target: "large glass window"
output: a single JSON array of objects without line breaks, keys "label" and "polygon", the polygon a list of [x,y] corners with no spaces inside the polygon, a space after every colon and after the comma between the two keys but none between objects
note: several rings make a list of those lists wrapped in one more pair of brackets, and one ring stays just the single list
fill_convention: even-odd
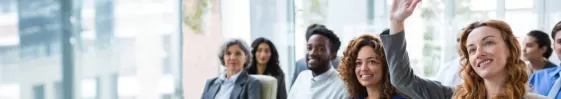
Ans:
[{"label": "large glass window", "polygon": [[[133,99],[138,98],[159,99],[180,96],[180,79],[180,31],[179,0],[73,0],[71,5],[68,0],[0,0],[0,37],[0,99],[60,99],[69,94],[73,95],[72,99]],[[66,93],[68,87],[73,87],[73,93]],[[63,36],[63,33],[70,33],[71,37]],[[72,81],[66,80],[66,77],[72,77]],[[64,32],[65,28],[72,31]],[[64,25],[65,21],[71,25]],[[70,45],[65,47],[65,42]],[[68,56],[71,58],[62,58]]]}]

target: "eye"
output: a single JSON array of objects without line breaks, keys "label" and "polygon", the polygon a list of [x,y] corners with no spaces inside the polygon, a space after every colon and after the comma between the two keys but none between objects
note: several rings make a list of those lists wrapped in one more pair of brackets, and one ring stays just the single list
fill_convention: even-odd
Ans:
[{"label": "eye", "polygon": [[468,48],[468,54],[472,55],[475,54],[475,48]]},{"label": "eye", "polygon": [[358,67],[362,66],[362,62],[358,61],[355,62],[356,67]]},{"label": "eye", "polygon": [[371,64],[378,63],[374,60],[369,60],[368,63]]},{"label": "eye", "polygon": [[311,46],[307,46],[307,50],[309,51],[313,49],[312,48]]},{"label": "eye", "polygon": [[241,56],[241,52],[236,52],[235,55],[237,56]]},{"label": "eye", "polygon": [[485,44],[485,46],[489,46],[494,44],[495,43],[491,41],[487,41],[483,44]]}]

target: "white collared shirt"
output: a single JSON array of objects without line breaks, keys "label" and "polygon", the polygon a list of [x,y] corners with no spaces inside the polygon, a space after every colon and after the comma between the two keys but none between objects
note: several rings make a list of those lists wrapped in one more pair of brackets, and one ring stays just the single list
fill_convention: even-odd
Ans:
[{"label": "white collared shirt", "polygon": [[224,72],[219,76],[218,80],[222,81],[218,92],[215,97],[215,99],[229,99],[232,92],[234,88],[235,84],[236,81],[242,71],[239,72],[233,75],[228,79],[229,78],[226,78],[227,71]]},{"label": "white collared shirt", "polygon": [[455,59],[449,62],[448,62],[439,69],[438,74],[436,80],[441,82],[442,85],[455,87],[456,85],[460,84],[463,80],[458,74],[458,73],[461,68],[462,67],[460,62],[461,62],[460,58],[459,57]]},{"label": "white collared shirt", "polygon": [[345,89],[343,80],[339,79],[339,74],[335,69],[331,68],[328,71],[315,77],[313,75],[311,70],[306,70],[301,72],[297,78],[294,84],[290,90],[288,97],[288,99],[346,99],[348,98],[346,89]]}]

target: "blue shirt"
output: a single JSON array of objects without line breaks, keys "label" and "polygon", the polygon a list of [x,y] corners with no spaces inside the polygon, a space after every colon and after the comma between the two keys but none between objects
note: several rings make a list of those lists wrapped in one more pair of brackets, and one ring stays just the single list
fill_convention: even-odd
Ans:
[{"label": "blue shirt", "polygon": [[239,72],[233,75],[229,78],[226,78],[227,71],[225,71],[224,74],[219,76],[218,80],[221,80],[222,82],[222,83],[218,92],[216,95],[215,99],[230,99],[230,96],[234,88],[235,83],[237,79],[242,71]]},{"label": "blue shirt", "polygon": [[[534,72],[530,78],[529,81],[529,83],[534,92],[541,95],[547,96],[549,92],[553,86],[556,80],[560,78],[559,72],[561,72],[561,67],[556,67],[552,68],[549,68]],[[559,92],[555,98],[556,99],[561,99],[561,91],[560,94]]]}]

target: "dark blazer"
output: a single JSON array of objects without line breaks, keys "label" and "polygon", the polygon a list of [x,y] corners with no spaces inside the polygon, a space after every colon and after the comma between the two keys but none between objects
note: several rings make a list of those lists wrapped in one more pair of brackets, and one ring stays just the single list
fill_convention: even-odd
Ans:
[{"label": "dark blazer", "polygon": [[[300,73],[301,72],[305,70],[308,70],[307,63],[306,64],[306,60],[307,59],[303,58],[301,59],[296,62],[295,69],[294,68],[295,72],[294,70],[293,75],[291,82],[291,86],[293,85],[296,79]],[[337,68],[339,63],[341,59],[341,57],[339,56],[337,56],[336,59],[335,59],[331,61],[333,66],[335,70],[339,70]]]},{"label": "dark blazer", "polygon": [[[262,86],[261,82],[256,79],[257,78],[250,77],[248,73],[244,70],[242,70],[239,76],[235,82],[236,84],[233,89],[231,94],[230,99],[260,99],[261,97],[261,90]],[[206,81],[205,87],[202,95],[201,99],[214,99],[219,90],[222,83],[218,77],[216,77]]]}]

